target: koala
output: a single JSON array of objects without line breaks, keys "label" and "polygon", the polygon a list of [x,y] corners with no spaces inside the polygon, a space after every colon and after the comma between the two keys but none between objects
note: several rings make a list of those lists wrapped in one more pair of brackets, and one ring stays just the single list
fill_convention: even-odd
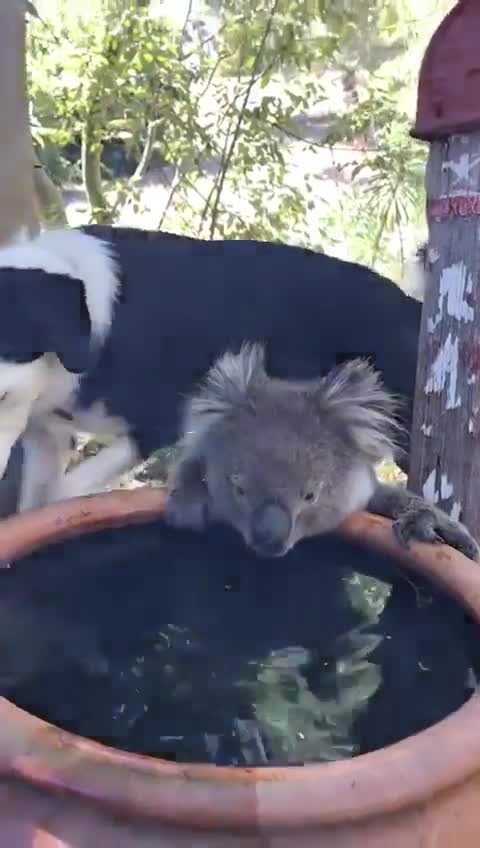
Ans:
[{"label": "koala", "polygon": [[464,526],[401,485],[381,485],[374,470],[378,462],[395,456],[398,400],[385,390],[378,374],[366,360],[356,359],[334,369],[324,377],[302,382],[271,378],[265,370],[265,348],[259,344],[244,344],[238,354],[227,353],[216,361],[196,393],[187,400],[184,410],[180,458],[170,469],[165,519],[171,525],[200,531],[212,523],[225,523],[238,530],[248,547],[261,557],[281,557],[301,539],[335,530],[352,512],[365,509],[394,520],[395,535],[405,545],[412,541],[444,541],[472,559],[479,560],[478,545]]}]

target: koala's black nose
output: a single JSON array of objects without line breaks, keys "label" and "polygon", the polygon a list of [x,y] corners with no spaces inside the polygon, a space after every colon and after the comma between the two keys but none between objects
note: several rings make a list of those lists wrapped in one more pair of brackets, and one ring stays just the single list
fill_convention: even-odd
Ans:
[{"label": "koala's black nose", "polygon": [[286,545],[292,529],[292,519],[289,511],[282,503],[272,500],[266,500],[253,512],[251,530],[251,544],[258,553],[265,556],[277,556],[285,552]]}]

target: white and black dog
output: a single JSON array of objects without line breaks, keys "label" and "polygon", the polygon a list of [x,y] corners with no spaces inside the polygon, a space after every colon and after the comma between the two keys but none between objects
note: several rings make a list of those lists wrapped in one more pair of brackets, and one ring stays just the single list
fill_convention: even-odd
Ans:
[{"label": "white and black dog", "polygon": [[[359,356],[369,356],[391,392],[404,398],[403,420],[408,434],[411,418],[421,305],[389,280],[364,267],[304,249],[255,241],[205,241],[126,229],[92,226],[78,230],[46,231],[30,242],[13,244],[0,250],[0,476],[4,473],[13,445],[22,437],[24,456],[19,510],[55,500],[96,491],[156,449],[174,442],[178,435],[180,403],[223,351],[239,349],[245,340],[264,342],[267,348],[271,375],[300,380],[327,372],[337,363]],[[113,444],[65,475],[65,453],[76,430],[114,435]]]}]

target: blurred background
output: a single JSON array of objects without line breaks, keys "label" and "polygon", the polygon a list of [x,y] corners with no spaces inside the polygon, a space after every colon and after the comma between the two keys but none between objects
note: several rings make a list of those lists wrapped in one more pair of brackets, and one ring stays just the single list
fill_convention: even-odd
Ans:
[{"label": "blurred background", "polygon": [[303,245],[371,265],[408,288],[407,260],[426,233],[423,185],[427,146],[410,138],[420,62],[428,40],[455,0],[279,0],[51,0],[36,0],[28,19],[28,66],[32,129],[37,154],[45,170],[37,169],[37,189],[45,222],[77,224],[97,222],[166,230],[205,238],[251,238]]}]

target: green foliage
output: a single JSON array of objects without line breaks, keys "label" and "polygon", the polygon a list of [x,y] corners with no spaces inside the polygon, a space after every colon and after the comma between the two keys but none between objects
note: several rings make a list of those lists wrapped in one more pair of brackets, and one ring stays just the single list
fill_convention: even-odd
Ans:
[{"label": "green foliage", "polygon": [[341,117],[328,137],[331,144],[348,141],[362,136],[368,145],[366,153],[353,172],[352,186],[342,198],[337,209],[331,213],[325,229],[333,235],[337,214],[343,228],[348,229],[356,258],[395,275],[395,259],[392,255],[392,245],[397,258],[402,264],[411,250],[409,227],[417,231],[423,215],[423,190],[427,151],[427,147],[410,138],[411,119],[397,107],[401,82],[393,77],[385,84],[373,85],[367,96],[346,115]]},{"label": "green foliage", "polygon": [[131,4],[113,0],[108,3],[99,4],[104,14],[90,18],[73,15],[65,2],[63,15],[55,22],[55,37],[46,38],[43,33],[33,34],[31,40],[30,90],[37,120],[59,142],[70,140],[82,131],[86,118],[96,117],[95,135],[99,140],[113,133],[125,133],[137,143],[151,120],[162,120],[173,137],[179,120],[186,116],[182,113],[192,76],[179,57],[168,27],[161,21],[150,18],[146,9],[134,9]]},{"label": "green foliage", "polygon": [[[383,59],[406,46],[410,30],[402,24],[407,3],[402,0],[294,0],[278,0],[275,4],[275,18],[263,53],[261,67],[273,70],[321,70],[332,66],[333,61],[337,67],[359,67],[373,71]],[[247,72],[253,67],[254,56],[262,37],[266,21],[272,10],[272,3],[238,0],[211,0],[206,4],[222,17],[222,37],[229,54],[223,65],[223,73],[234,74],[240,66]]]},{"label": "green foliage", "polygon": [[[30,22],[29,78],[38,154],[54,178],[61,181],[69,167],[54,150],[82,141],[82,174],[93,220],[115,221],[126,203],[141,208],[139,180],[153,154],[176,169],[165,207],[158,213],[158,227],[213,237],[247,237],[295,242],[339,252],[397,275],[423,214],[423,184],[426,148],[409,138],[417,71],[425,41],[449,6],[449,0],[425,0],[424,16],[419,21],[414,0],[220,0],[205,0],[204,8],[218,17],[217,56],[209,59],[200,45],[184,47],[183,26],[153,13],[157,5],[126,0],[93,0],[83,7],[68,0],[51,0],[39,8],[43,19]],[[365,147],[354,170],[351,185],[333,201],[322,202],[321,174],[311,159],[316,151],[320,157],[328,145],[358,147],[359,139]],[[299,145],[295,139],[303,134],[298,119],[325,101],[325,76],[336,71],[350,98],[345,109],[335,108],[327,140]],[[140,162],[139,171],[132,179],[114,180],[101,161],[102,148],[109,140],[121,138]],[[204,166],[213,160],[218,164],[213,176]],[[302,156],[309,156],[308,168],[296,163]]]},{"label": "green foliage", "polygon": [[[98,16],[85,17],[71,12],[67,3],[60,7],[58,16],[48,29],[49,37],[37,27],[31,38],[30,86],[34,115],[46,138],[57,145],[72,143],[82,137],[84,152],[83,175],[90,197],[98,206],[93,211],[93,219],[111,217],[113,211],[104,209],[107,205],[96,171],[103,144],[110,138],[123,138],[134,151],[139,152],[151,124],[155,122],[173,162],[191,152],[191,139],[202,139],[203,129],[198,123],[194,100],[190,96],[192,73],[183,62],[175,39],[165,21],[150,17],[147,8],[138,8],[136,3],[125,3],[118,0],[109,2],[96,4]],[[117,193],[112,207],[117,208],[123,197]]]}]

